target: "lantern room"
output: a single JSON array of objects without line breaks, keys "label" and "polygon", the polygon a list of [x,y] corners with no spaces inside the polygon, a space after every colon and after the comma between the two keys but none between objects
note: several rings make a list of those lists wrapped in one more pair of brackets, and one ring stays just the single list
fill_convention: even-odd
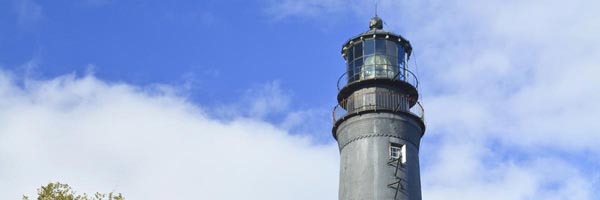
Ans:
[{"label": "lantern room", "polygon": [[383,21],[378,17],[374,17],[370,23],[370,30],[351,39],[343,45],[342,55],[346,61],[347,69],[346,73],[347,79],[347,84],[368,79],[396,79],[406,81],[408,70],[407,72],[406,64],[412,49],[409,42],[400,36],[383,30]]}]

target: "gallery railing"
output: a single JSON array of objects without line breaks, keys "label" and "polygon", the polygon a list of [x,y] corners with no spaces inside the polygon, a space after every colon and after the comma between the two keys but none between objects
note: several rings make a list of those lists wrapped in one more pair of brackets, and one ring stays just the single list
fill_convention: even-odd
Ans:
[{"label": "gallery railing", "polygon": [[389,92],[369,92],[367,93],[355,93],[335,106],[332,113],[332,119],[334,124],[339,120],[349,115],[359,113],[365,111],[380,111],[403,112],[413,115],[424,121],[424,110],[419,101],[410,108],[410,103],[415,101],[407,95]]},{"label": "gallery railing", "polygon": [[347,85],[352,83],[359,82],[367,80],[380,79],[387,79],[399,81],[403,81],[417,88],[418,88],[419,84],[417,77],[414,73],[407,69],[391,69],[385,69],[375,68],[374,70],[366,71],[362,71],[355,73],[348,77],[348,72],[343,73],[339,78],[337,84],[338,90],[340,90]]}]

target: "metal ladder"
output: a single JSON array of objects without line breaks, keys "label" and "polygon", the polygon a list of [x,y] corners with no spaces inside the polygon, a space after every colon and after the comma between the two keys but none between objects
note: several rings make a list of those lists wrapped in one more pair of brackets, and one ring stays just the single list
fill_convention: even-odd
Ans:
[{"label": "metal ladder", "polygon": [[399,177],[398,173],[400,169],[404,169],[404,165],[401,162],[402,158],[398,158],[392,158],[387,164],[395,168],[394,177],[396,181],[392,183],[388,184],[388,187],[394,189],[395,191],[394,200],[398,199],[398,194],[401,193],[407,196],[408,195],[406,191],[406,189],[403,183],[407,182],[403,179],[404,178]]}]

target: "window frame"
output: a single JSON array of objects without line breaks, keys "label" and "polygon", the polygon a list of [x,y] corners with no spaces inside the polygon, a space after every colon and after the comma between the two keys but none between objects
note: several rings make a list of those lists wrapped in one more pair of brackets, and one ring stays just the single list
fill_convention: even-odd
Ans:
[{"label": "window frame", "polygon": [[402,144],[390,142],[389,149],[389,155],[390,159],[400,159],[402,164],[405,164],[407,160],[406,157],[407,152],[406,151],[406,145],[404,144]]}]

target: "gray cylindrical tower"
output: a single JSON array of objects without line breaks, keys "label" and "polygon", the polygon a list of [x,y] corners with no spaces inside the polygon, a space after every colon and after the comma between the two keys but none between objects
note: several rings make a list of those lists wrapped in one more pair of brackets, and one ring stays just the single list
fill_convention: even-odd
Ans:
[{"label": "gray cylindrical tower", "polygon": [[420,176],[419,167],[419,146],[421,138],[424,134],[425,128],[423,117],[423,109],[418,100],[418,79],[409,69],[407,62],[411,54],[412,48],[409,42],[401,36],[382,30],[383,21],[375,16],[370,22],[370,30],[352,38],[343,45],[342,53],[347,65],[347,72],[343,74],[338,82],[338,103],[333,112],[333,136],[338,142],[341,156],[339,200],[386,200],[390,199],[413,200],[421,200]]}]

